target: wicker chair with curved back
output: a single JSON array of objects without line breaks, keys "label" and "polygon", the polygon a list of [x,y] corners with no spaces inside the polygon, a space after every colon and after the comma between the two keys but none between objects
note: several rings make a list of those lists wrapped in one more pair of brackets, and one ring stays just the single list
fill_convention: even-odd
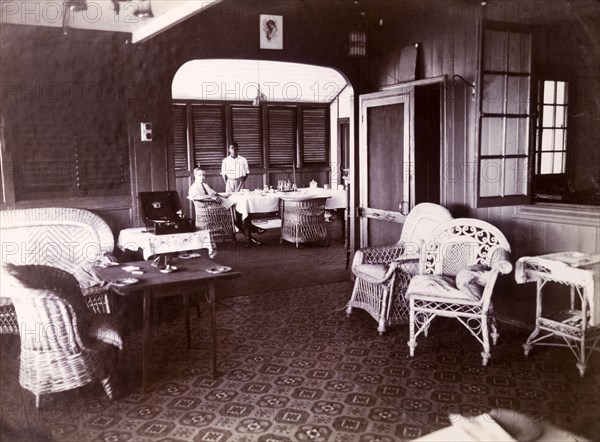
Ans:
[{"label": "wicker chair with curved back", "polygon": [[[60,268],[74,275],[81,287],[86,303],[91,310],[98,313],[110,313],[109,287],[98,285],[98,281],[92,276],[91,268],[104,260],[113,261],[114,237],[109,225],[97,215],[85,209],[51,207],[0,211],[0,238],[2,249],[2,262],[23,265],[29,264],[48,265]],[[18,330],[14,309],[11,303],[9,293],[3,293],[0,304],[0,332],[16,334]]]},{"label": "wicker chair with curved back", "polygon": [[489,338],[491,334],[493,344],[497,344],[498,334],[491,301],[493,290],[499,274],[509,274],[512,270],[510,259],[510,246],[504,235],[495,227],[487,222],[470,218],[459,218],[446,223],[435,231],[425,245],[421,255],[419,275],[413,277],[406,292],[410,311],[410,338],[408,344],[411,356],[414,356],[417,336],[422,333],[427,334],[431,321],[437,316],[456,318],[482,345],[482,362],[485,367],[491,356]]},{"label": "wicker chair with curved back", "polygon": [[326,200],[331,197],[294,197],[282,197],[280,200],[280,215],[282,220],[280,242],[287,241],[295,243],[297,248],[300,243],[305,243],[325,240],[329,245],[329,239],[325,221],[325,212]]},{"label": "wicker chair with curved back", "polygon": [[110,378],[110,371],[116,360],[115,348],[122,349],[122,340],[120,332],[110,315],[93,313],[87,308],[78,282],[70,273],[54,267],[39,265],[30,265],[18,266],[10,264],[2,264],[2,290],[10,290],[20,329],[21,347],[19,381],[22,387],[32,392],[36,398],[36,408],[40,406],[40,395],[74,389],[95,381],[101,381],[107,396],[112,399],[113,394]]},{"label": "wicker chair with curved back", "polygon": [[381,334],[385,332],[386,327],[395,324],[407,322],[409,315],[408,304],[404,296],[411,278],[418,273],[419,252],[422,244],[433,231],[440,225],[452,219],[450,212],[445,208],[439,205],[431,203],[420,203],[415,206],[407,216],[403,225],[399,241],[394,244],[361,248],[355,253],[352,266],[352,271],[356,278],[351,297],[347,305],[346,312],[349,317],[353,308],[360,308],[369,313],[378,323],[377,331]]},{"label": "wicker chair with curved back", "polygon": [[211,199],[193,200],[195,211],[195,223],[197,228],[201,230],[209,230],[214,239],[231,239],[236,243],[236,233],[234,221],[234,207],[226,208],[217,202]]}]

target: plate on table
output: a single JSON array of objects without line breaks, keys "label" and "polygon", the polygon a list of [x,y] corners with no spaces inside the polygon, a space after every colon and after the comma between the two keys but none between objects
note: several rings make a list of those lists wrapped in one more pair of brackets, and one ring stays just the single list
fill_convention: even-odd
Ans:
[{"label": "plate on table", "polygon": [[118,287],[122,287],[131,285],[136,283],[140,280],[136,278],[121,278],[111,282],[111,284]]},{"label": "plate on table", "polygon": [[105,267],[103,268],[117,266],[121,265],[117,262],[109,261],[108,262],[104,262],[99,264],[99,267]]},{"label": "plate on table", "polygon": [[206,269],[207,272],[213,274],[218,274],[230,271],[233,268],[226,266],[215,266]]},{"label": "plate on table", "polygon": [[191,259],[201,257],[201,254],[193,252],[194,253],[192,253],[183,252],[178,254],[178,258],[183,259]]}]

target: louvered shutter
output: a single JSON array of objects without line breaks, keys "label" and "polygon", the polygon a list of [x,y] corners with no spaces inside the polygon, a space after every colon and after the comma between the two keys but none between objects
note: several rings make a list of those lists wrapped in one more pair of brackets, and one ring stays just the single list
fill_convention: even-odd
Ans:
[{"label": "louvered shutter", "polygon": [[37,124],[32,124],[28,127],[22,127],[17,136],[12,140],[18,148],[13,150],[13,158],[17,167],[15,184],[17,193],[16,197],[23,200],[39,198],[47,192],[55,193],[59,196],[68,196],[75,186],[74,174],[75,166],[75,160],[73,148],[73,141],[69,136],[58,133],[50,120]]},{"label": "louvered shutter", "polygon": [[269,163],[272,166],[289,166],[295,161],[296,143],[296,108],[284,107],[277,107],[273,106],[268,108],[268,123]]},{"label": "louvered shutter", "polygon": [[329,140],[329,113],[327,108],[304,108],[302,113],[303,131],[302,135],[303,145],[303,163],[308,164],[328,164]]},{"label": "louvered shutter", "polygon": [[79,137],[75,144],[75,177],[78,190],[78,196],[101,196],[115,194],[109,189],[122,189],[127,179],[127,172],[123,166],[127,163],[128,149],[124,146],[92,136]]},{"label": "louvered shutter", "polygon": [[189,170],[188,163],[187,127],[187,112],[186,105],[173,105],[172,108],[173,143],[174,149],[174,162],[176,171],[185,171]]},{"label": "louvered shutter", "polygon": [[233,140],[237,142],[240,147],[240,154],[245,157],[250,165],[262,167],[263,163],[261,128],[261,115],[259,107],[242,107],[232,106],[231,110],[232,120],[232,128]]},{"label": "louvered shutter", "polygon": [[[11,145],[18,146],[13,152],[16,167],[15,172],[15,196],[17,201],[22,201],[45,198],[57,198],[122,195],[127,193],[129,188],[128,161],[128,147],[111,139],[106,139],[98,133],[80,131],[79,135],[68,132],[65,128],[64,118],[50,112],[40,116],[26,128],[22,124],[20,130],[11,139]],[[113,135],[113,129],[106,132]]]},{"label": "louvered shutter", "polygon": [[216,168],[220,166],[223,159],[226,155],[225,122],[225,117],[224,106],[220,105],[192,105],[192,116],[194,151],[194,162],[204,167]]}]

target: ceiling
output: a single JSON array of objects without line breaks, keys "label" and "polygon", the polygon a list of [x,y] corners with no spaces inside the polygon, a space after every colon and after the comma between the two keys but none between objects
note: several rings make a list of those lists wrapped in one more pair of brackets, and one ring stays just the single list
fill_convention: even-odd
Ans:
[{"label": "ceiling", "polygon": [[[66,28],[132,33],[131,43],[140,43],[181,22],[219,3],[227,4],[236,11],[255,8],[257,3],[245,0],[59,0],[24,0],[20,1],[2,1],[0,21],[5,23],[63,28],[63,16],[66,11]],[[368,23],[382,23],[391,20],[410,20],[411,15],[422,13],[452,16],[456,14],[482,14],[489,19],[547,25],[563,21],[579,21],[590,19],[597,21],[600,8],[599,0],[484,0],[425,1],[413,0],[307,0],[303,4],[293,0],[277,0],[284,9],[289,2],[289,12],[332,11],[332,6],[338,19],[357,20],[364,25]],[[154,17],[137,17],[134,12],[145,9],[149,4]],[[78,10],[81,5],[87,5],[87,11]],[[121,11],[117,14],[115,10],[115,4]]]},{"label": "ceiling", "polygon": [[[69,28],[77,29],[132,33],[131,43],[138,43],[142,42],[194,15],[222,1],[223,0],[190,0],[186,1],[166,0],[131,0],[127,1],[99,0],[58,0],[27,0],[29,1],[2,2],[2,9],[1,18],[3,23],[56,27],[63,27],[63,19],[66,23],[66,32]],[[137,16],[136,12],[144,11],[149,6],[152,12],[152,17]],[[78,6],[86,4],[87,10],[79,10]],[[117,3],[119,11],[118,15],[114,7]],[[62,16],[66,13],[66,19]]]},{"label": "ceiling", "polygon": [[294,63],[258,60],[209,59],[189,61],[180,67],[173,80],[172,89],[172,99],[186,99],[228,101],[252,101],[257,95],[257,84],[260,83],[261,91],[266,95],[267,101],[278,102],[331,103],[347,85],[345,78],[338,72],[331,68]]}]

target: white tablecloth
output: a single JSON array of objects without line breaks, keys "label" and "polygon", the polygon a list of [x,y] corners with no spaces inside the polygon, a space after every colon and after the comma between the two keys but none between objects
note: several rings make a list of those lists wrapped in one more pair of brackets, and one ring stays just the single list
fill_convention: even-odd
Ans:
[{"label": "white tablecloth", "polygon": [[128,228],[120,231],[117,243],[117,246],[122,250],[131,250],[136,251],[142,248],[144,259],[148,259],[152,255],[185,251],[203,249],[208,249],[209,256],[214,257],[215,253],[216,255],[214,242],[209,230],[199,230],[195,232],[160,235],[148,232],[146,228]]},{"label": "white tablecloth", "polygon": [[599,255],[586,254],[578,252],[560,252],[539,256],[526,256],[519,259],[515,267],[515,279],[517,283],[536,281],[540,278],[565,284],[574,285],[582,287],[588,303],[590,314],[590,326],[600,325],[600,291],[596,290],[600,283],[600,259]]},{"label": "white tablecloth", "polygon": [[305,196],[307,195],[317,197],[330,197],[326,202],[326,209],[332,210],[337,209],[345,209],[347,202],[347,194],[345,190],[328,189],[318,188],[303,188],[299,189],[299,193]]},{"label": "white tablecloth", "polygon": [[306,198],[307,196],[328,198],[326,202],[326,209],[330,210],[346,208],[346,204],[347,198],[345,190],[326,189],[318,188],[312,189],[306,188],[302,188],[295,192],[289,192],[283,193],[281,192],[267,193],[252,191],[248,192],[238,192],[232,193],[229,197],[230,200],[236,203],[236,211],[240,213],[244,219],[250,214],[255,213],[267,213],[279,211],[279,199],[283,196],[292,198],[296,196],[300,198]]}]

